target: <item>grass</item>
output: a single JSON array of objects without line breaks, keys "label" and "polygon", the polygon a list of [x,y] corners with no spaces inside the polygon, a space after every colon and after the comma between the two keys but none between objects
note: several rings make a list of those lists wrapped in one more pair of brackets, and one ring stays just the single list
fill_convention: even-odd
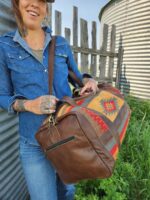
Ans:
[{"label": "grass", "polygon": [[132,97],[128,97],[127,101],[132,111],[131,119],[129,125],[127,132],[126,137],[121,148],[114,172],[112,177],[108,179],[100,180],[99,179],[90,181],[84,181],[80,182],[77,186],[76,200],[150,200],[150,101],[145,101]]}]

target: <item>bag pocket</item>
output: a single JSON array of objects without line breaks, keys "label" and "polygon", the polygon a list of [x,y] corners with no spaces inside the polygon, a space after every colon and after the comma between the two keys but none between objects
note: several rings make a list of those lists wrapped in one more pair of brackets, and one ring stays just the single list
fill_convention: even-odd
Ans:
[{"label": "bag pocket", "polygon": [[46,149],[45,153],[46,151],[46,153],[50,151],[52,151],[60,147],[61,146],[66,144],[76,139],[75,136],[71,136],[69,137],[54,144],[53,144],[47,148]]}]

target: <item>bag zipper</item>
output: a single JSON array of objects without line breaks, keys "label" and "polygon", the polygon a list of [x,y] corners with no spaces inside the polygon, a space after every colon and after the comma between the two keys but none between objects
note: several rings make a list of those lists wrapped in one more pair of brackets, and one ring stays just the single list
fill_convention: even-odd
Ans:
[{"label": "bag zipper", "polygon": [[75,136],[71,136],[67,138],[56,143],[52,145],[47,148],[46,147],[46,152],[49,151],[51,151],[59,147],[60,146],[65,144],[75,139]]}]

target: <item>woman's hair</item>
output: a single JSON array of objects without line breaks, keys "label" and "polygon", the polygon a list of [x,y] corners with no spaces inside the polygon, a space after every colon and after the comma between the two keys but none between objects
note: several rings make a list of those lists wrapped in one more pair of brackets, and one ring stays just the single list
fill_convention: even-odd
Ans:
[{"label": "woman's hair", "polygon": [[11,0],[12,4],[12,8],[15,16],[18,28],[21,35],[23,36],[27,35],[24,33],[26,32],[25,29],[23,21],[22,16],[19,9],[19,0]]},{"label": "woman's hair", "polygon": [[[15,16],[18,28],[21,35],[22,36],[26,36],[26,33],[27,35],[26,29],[24,25],[22,16],[19,9],[19,0],[11,0],[12,6],[13,11]],[[47,7],[47,13],[48,11],[48,5]]]}]

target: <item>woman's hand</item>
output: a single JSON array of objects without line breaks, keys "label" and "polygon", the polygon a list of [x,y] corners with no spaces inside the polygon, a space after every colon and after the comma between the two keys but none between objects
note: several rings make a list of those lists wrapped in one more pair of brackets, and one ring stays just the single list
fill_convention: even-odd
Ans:
[{"label": "woman's hand", "polygon": [[94,79],[90,78],[84,78],[83,81],[84,87],[81,89],[80,94],[82,96],[88,94],[92,92],[93,92],[95,95],[98,90],[99,90],[97,86],[97,83]]},{"label": "woman's hand", "polygon": [[50,95],[43,95],[45,96],[41,96],[33,100],[22,100],[20,99],[16,100],[16,101],[13,106],[14,109],[19,112],[24,111],[28,111],[39,115],[42,114],[47,114],[54,113],[56,108],[56,103],[57,103],[59,99],[54,96]]}]

